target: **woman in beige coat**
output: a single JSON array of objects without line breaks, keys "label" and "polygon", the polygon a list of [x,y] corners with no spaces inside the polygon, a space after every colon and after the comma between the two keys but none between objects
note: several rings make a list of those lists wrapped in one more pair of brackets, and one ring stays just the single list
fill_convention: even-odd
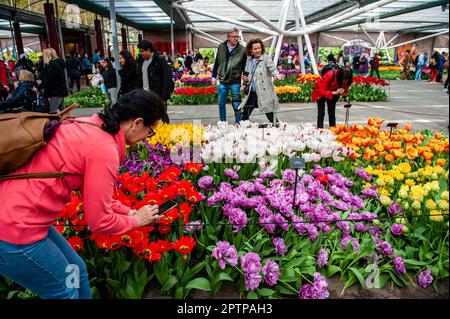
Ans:
[{"label": "woman in beige coat", "polygon": [[265,49],[262,40],[258,38],[250,40],[246,48],[247,59],[246,68],[243,77],[244,84],[241,88],[244,92],[246,87],[248,87],[248,94],[246,93],[245,97],[241,104],[240,108],[243,114],[242,120],[248,120],[254,108],[258,108],[260,112],[265,113],[269,121],[274,123],[274,112],[279,108],[279,103],[272,80],[274,76],[278,78],[279,74],[275,64],[267,55],[263,54]]}]

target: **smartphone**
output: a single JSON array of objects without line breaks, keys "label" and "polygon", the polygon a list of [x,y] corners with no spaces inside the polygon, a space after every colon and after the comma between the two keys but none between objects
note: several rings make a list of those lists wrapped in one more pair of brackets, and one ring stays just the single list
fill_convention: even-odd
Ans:
[{"label": "smartphone", "polygon": [[164,215],[166,213],[170,210],[174,208],[178,205],[176,201],[170,200],[168,200],[159,206],[159,213],[160,215]]}]

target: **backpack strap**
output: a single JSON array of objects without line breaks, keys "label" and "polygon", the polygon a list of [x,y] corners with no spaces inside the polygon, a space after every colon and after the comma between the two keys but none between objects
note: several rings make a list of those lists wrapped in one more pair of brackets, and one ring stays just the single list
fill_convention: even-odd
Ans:
[{"label": "backpack strap", "polygon": [[0,181],[7,180],[26,179],[47,178],[62,178],[71,173],[59,172],[42,172],[40,173],[34,173],[22,174],[4,175],[0,175]]}]

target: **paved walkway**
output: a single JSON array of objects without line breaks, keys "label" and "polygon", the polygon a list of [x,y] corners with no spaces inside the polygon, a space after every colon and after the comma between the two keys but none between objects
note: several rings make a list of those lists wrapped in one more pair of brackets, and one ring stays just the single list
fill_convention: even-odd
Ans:
[{"label": "paved walkway", "polygon": [[[429,129],[434,130],[441,130],[448,134],[449,116],[449,95],[443,91],[443,85],[421,81],[396,81],[392,81],[388,91],[390,98],[390,102],[355,102],[350,110],[350,122],[364,124],[369,117],[376,116],[385,119],[386,123],[395,122],[402,124],[407,123],[412,123],[415,130]],[[178,105],[169,107],[168,111],[171,123],[177,123],[190,122],[196,119],[208,124],[215,124],[218,120],[218,105]],[[315,103],[289,103],[281,104],[277,116],[280,120],[288,122],[309,122],[316,123],[317,112]],[[339,103],[336,110],[337,123],[343,123],[345,119],[344,103]],[[97,112],[101,109],[77,109],[72,113],[76,116],[86,116]],[[266,116],[255,110],[250,119],[259,122],[267,122]],[[233,124],[234,118],[231,105],[227,105],[228,122]],[[328,119],[326,115],[325,122],[326,127]]]}]

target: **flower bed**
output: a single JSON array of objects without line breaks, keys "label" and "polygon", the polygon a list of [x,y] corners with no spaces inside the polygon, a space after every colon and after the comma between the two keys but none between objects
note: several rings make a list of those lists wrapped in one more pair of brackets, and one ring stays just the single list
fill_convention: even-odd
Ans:
[{"label": "flower bed", "polygon": [[[84,225],[81,200],[75,194],[60,216],[58,228],[86,261],[95,298],[140,298],[150,283],[160,289],[161,294],[182,298],[189,297],[193,290],[202,290],[214,295],[222,289],[224,283],[234,285],[237,293],[244,298],[329,298],[328,278],[338,277],[344,285],[344,290],[356,284],[362,288],[381,288],[392,285],[403,287],[417,281],[418,290],[448,278],[449,261],[448,192],[448,138],[439,133],[425,132],[411,133],[411,125],[390,132],[381,128],[382,120],[373,118],[365,125],[341,126],[332,130],[316,129],[311,125],[295,125],[284,123],[278,128],[258,129],[257,123],[243,122],[240,127],[223,123],[198,129],[190,125],[161,125],[156,129],[157,135],[130,152],[118,180],[118,190],[113,197],[134,209],[169,198],[178,200],[179,206],[156,225],[117,236],[105,236],[91,233]],[[200,156],[202,164],[175,162],[170,150],[184,151],[183,146],[201,143]],[[289,159],[292,155],[305,157],[306,168],[299,171],[297,188],[295,171],[289,168]],[[189,132],[179,146],[179,135],[171,133],[178,130]],[[369,280],[378,272],[377,280]]]},{"label": "flower bed", "polygon": [[90,89],[86,90],[82,90],[75,93],[68,97],[64,101],[66,107],[76,102],[78,108],[84,108],[93,107],[102,108],[110,104],[107,95],[102,93],[100,89]]}]

